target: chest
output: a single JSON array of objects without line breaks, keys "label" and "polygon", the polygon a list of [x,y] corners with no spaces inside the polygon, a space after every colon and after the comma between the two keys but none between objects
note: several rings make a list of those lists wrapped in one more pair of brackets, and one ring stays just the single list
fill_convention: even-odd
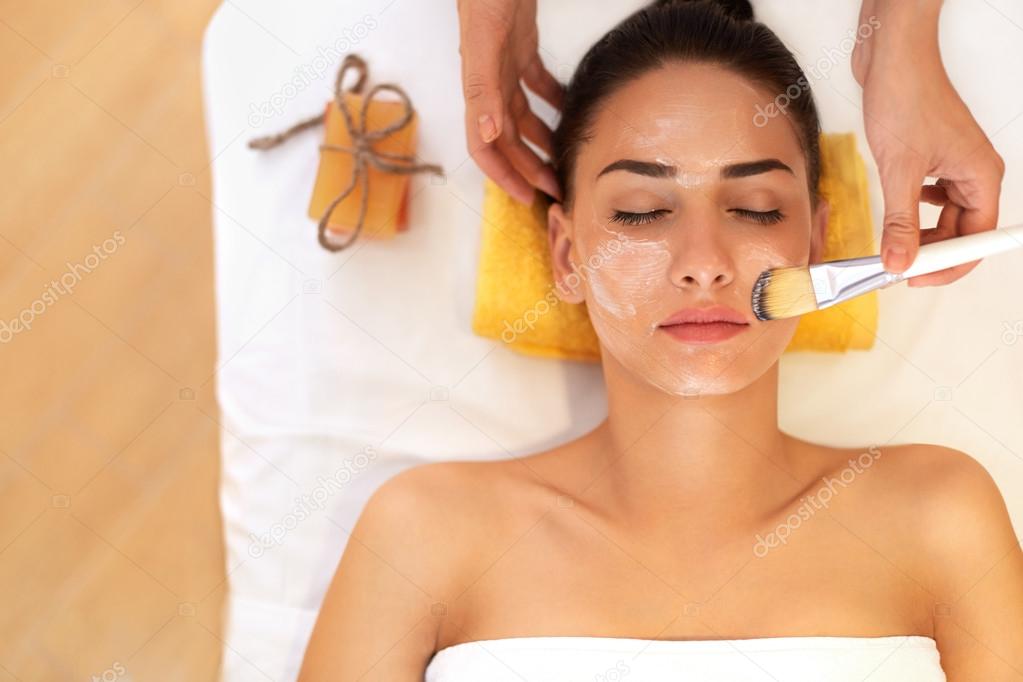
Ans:
[{"label": "chest", "polygon": [[770,534],[738,532],[649,537],[633,532],[617,532],[580,520],[553,519],[536,525],[518,538],[507,538],[508,546],[451,605],[452,629],[441,638],[453,643],[472,639],[532,635],[588,635],[668,639],[731,638],[816,634],[908,634],[928,631],[928,595],[898,566],[865,541],[827,518],[786,530],[773,529]]}]

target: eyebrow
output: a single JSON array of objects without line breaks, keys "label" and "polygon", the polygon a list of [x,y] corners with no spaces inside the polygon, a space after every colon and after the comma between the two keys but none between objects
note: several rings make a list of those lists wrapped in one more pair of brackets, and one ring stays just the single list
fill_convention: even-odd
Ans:
[{"label": "eyebrow", "polygon": [[[629,159],[621,159],[608,165],[598,173],[597,178],[614,171],[625,171],[653,178],[672,178],[677,174],[678,170],[675,166],[653,162],[642,161]],[[775,158],[768,158],[758,160],[727,165],[720,170],[721,179],[730,179],[747,177],[764,173],[774,170],[782,170],[795,175],[791,168],[786,164]]]}]

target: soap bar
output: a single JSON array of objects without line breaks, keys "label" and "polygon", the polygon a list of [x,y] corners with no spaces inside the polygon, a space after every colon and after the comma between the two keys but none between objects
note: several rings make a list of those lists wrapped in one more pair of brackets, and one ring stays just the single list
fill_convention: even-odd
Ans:
[{"label": "soap bar", "polygon": [[[365,217],[360,237],[386,239],[407,228],[407,207],[410,175],[390,173],[377,169],[367,162],[369,195]],[[321,148],[318,170],[308,211],[311,219],[319,221],[329,204],[350,184],[356,161],[350,152]],[[336,206],[327,225],[327,231],[342,234],[350,234],[356,228],[365,180],[360,180],[350,194]],[[373,151],[415,156],[417,117],[413,111],[411,120],[402,128],[383,138],[375,140],[371,145]],[[384,128],[398,121],[404,116],[405,107],[402,101],[385,99],[378,95],[372,98],[367,109],[367,132]],[[330,101],[325,114],[325,144],[354,147],[342,113],[334,101]],[[360,128],[360,119],[364,96],[350,91],[343,93],[356,130]]]}]

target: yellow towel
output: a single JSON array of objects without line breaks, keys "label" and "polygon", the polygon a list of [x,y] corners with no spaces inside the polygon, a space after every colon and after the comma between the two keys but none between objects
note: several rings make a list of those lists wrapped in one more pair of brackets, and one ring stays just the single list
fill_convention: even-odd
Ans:
[{"label": "yellow towel", "polygon": [[[561,302],[555,294],[546,234],[546,208],[539,198],[530,207],[517,202],[490,180],[485,179],[481,248],[473,323],[474,332],[485,337],[499,339],[514,349],[530,355],[592,361],[599,360],[598,340],[589,320],[585,305]],[[876,254],[864,163],[856,148],[855,134],[822,134],[821,139],[822,171],[819,189],[831,206],[823,259],[831,260]],[[786,351],[812,350],[841,352],[851,349],[869,349],[873,345],[877,324],[878,308],[876,291],[802,317]]]}]

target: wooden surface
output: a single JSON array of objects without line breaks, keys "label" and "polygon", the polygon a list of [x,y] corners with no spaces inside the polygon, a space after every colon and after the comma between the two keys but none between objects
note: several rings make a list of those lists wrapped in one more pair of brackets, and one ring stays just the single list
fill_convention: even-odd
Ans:
[{"label": "wooden surface", "polygon": [[[209,194],[208,156],[203,132],[199,59],[202,32],[217,3],[211,0],[176,3],[165,0],[0,0],[0,377],[0,680],[215,680],[220,660],[221,609],[225,592],[222,541],[216,489],[219,466],[214,381],[215,354],[210,205],[196,190]],[[30,325],[11,327],[21,315]]]}]

